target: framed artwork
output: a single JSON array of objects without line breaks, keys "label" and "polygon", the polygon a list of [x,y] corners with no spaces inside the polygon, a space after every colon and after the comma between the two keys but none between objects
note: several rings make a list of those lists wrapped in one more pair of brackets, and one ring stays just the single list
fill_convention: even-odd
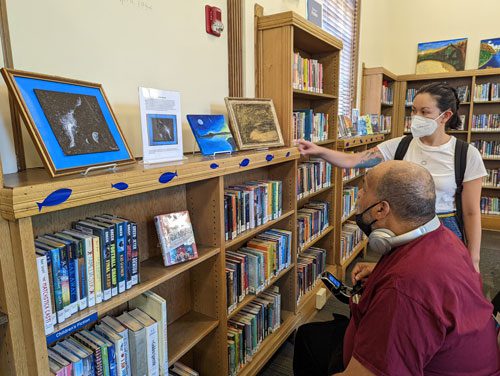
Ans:
[{"label": "framed artwork", "polygon": [[481,40],[478,69],[500,68],[500,38],[489,39]]},{"label": "framed artwork", "polygon": [[240,150],[246,150],[258,148],[283,146],[284,143],[274,105],[271,99],[249,98],[225,98],[225,102],[228,110],[230,125],[237,144]]},{"label": "framed artwork", "polygon": [[178,143],[177,138],[177,123],[175,115],[159,114],[148,114],[147,117],[149,140],[149,146],[166,145],[175,145]]},{"label": "framed artwork", "polygon": [[465,69],[465,65],[467,42],[467,38],[461,38],[459,39],[446,40],[433,42],[419,43],[418,47],[416,73],[439,73],[446,72],[461,71]]},{"label": "framed artwork", "polygon": [[225,120],[223,115],[187,115],[187,118],[201,152],[204,155],[212,155],[224,152],[234,152],[236,149],[236,145],[233,136]]},{"label": "framed artwork", "polygon": [[90,167],[114,163],[123,164],[135,162],[103,90],[100,84],[91,83],[58,77],[3,68],[1,71],[10,93],[17,106],[45,166],[53,177],[84,171]]}]

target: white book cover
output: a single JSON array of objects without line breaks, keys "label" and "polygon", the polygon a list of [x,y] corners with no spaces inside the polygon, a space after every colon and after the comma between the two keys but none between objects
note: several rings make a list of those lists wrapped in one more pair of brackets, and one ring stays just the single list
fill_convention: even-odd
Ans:
[{"label": "white book cover", "polygon": [[114,317],[108,316],[104,317],[101,321],[107,325],[124,339],[124,349],[127,366],[127,376],[132,376],[131,373],[130,347],[129,340],[129,330],[125,327],[117,320]]},{"label": "white book cover", "polygon": [[37,255],[36,259],[38,274],[39,285],[43,316],[45,333],[46,335],[50,334],[54,332],[54,328],[52,310],[51,293],[50,289],[49,280],[47,261],[45,255]]},{"label": "white book cover", "polygon": [[173,91],[167,91],[150,88],[139,87],[139,98],[141,114],[142,135],[143,145],[143,159],[144,163],[156,163],[168,161],[183,160],[182,126],[180,102],[180,93]]},{"label": "white book cover", "polygon": [[138,308],[147,314],[158,323],[158,343],[160,370],[160,375],[168,376],[168,371],[169,367],[168,360],[167,321],[167,307],[166,300],[157,294],[151,291],[147,291],[128,302],[130,308]]},{"label": "white book cover", "polygon": [[159,364],[158,341],[158,323],[148,315],[139,309],[137,308],[128,313],[132,316],[142,324],[146,329],[147,360],[148,362],[148,376],[159,376]]}]

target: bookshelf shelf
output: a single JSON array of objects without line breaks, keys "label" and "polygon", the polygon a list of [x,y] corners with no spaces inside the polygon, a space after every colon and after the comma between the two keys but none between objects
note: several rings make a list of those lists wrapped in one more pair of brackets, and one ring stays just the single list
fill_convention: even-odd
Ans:
[{"label": "bookshelf shelf", "polygon": [[297,199],[297,208],[299,208],[301,207],[308,202],[313,198],[321,194],[330,190],[334,189],[334,184],[329,185],[331,186],[326,187],[309,194],[306,196],[299,199]]},{"label": "bookshelf shelf", "polygon": [[252,238],[261,232],[272,227],[277,223],[293,215],[295,211],[293,210],[289,210],[276,219],[269,221],[263,225],[257,227],[246,231],[237,236],[235,239],[229,240],[225,242],[225,248],[227,249],[244,242]]},{"label": "bookshelf shelf", "polygon": [[483,213],[481,218],[482,224],[482,228],[485,228],[493,230],[500,230],[500,215],[484,214]]},{"label": "bookshelf shelf", "polygon": [[376,134],[372,135],[359,136],[350,138],[340,138],[337,142],[338,148],[343,149],[348,149],[360,146],[378,142],[384,141],[386,135],[382,134]]},{"label": "bookshelf shelf", "polygon": [[381,106],[386,107],[392,107],[393,105],[393,103],[381,102]]},{"label": "bookshelf shelf", "polygon": [[317,145],[324,145],[336,143],[334,142],[337,140],[333,139],[328,139],[326,140],[319,141],[313,142]]},{"label": "bookshelf shelf", "polygon": [[[244,307],[249,303],[254,300],[258,297],[262,295],[262,291],[261,293],[255,294],[250,294],[246,295],[242,301],[238,303],[238,304],[234,310],[229,313],[228,314],[228,319],[232,318],[234,316]],[[279,274],[272,278],[271,279],[268,285],[263,291],[267,290],[269,288],[275,284],[278,280],[294,268],[293,264],[287,268],[278,273]]]},{"label": "bookshelf shelf", "polygon": [[352,210],[348,215],[349,216],[343,217],[342,216],[342,221],[341,221],[343,225],[346,222],[356,214],[356,209]]},{"label": "bookshelf shelf", "polygon": [[500,190],[500,186],[495,186],[483,185],[482,188],[485,189]]},{"label": "bookshelf shelf", "polygon": [[484,161],[500,161],[500,156],[496,157],[482,157]]},{"label": "bookshelf shelf", "polygon": [[365,238],[355,246],[351,255],[341,263],[342,268],[346,269],[359,254],[362,250],[363,251],[367,244],[368,240]]},{"label": "bookshelf shelf", "polygon": [[348,184],[355,181],[360,178],[361,178],[366,174],[362,173],[360,174],[359,174],[353,177],[346,180],[344,180],[342,181],[343,185]]},{"label": "bookshelf shelf", "polygon": [[322,93],[318,93],[296,89],[293,89],[293,93],[294,97],[303,99],[318,100],[332,100],[337,99],[337,96],[335,95]]},{"label": "bookshelf shelf", "polygon": [[496,130],[474,130],[474,129],[470,132],[473,134],[491,134],[500,133],[500,129]]},{"label": "bookshelf shelf", "polygon": [[451,130],[450,130],[445,133],[452,134],[466,134],[469,132],[467,131]]},{"label": "bookshelf shelf", "polygon": [[168,336],[168,342],[169,364],[172,364],[177,361],[188,352],[208,335],[219,325],[219,321],[194,311],[191,311],[169,325],[167,330]]},{"label": "bookshelf shelf", "polygon": [[499,104],[500,102],[500,100],[486,101],[479,101],[475,100],[473,103],[475,104],[473,105],[489,104]]},{"label": "bookshelf shelf", "polygon": [[299,253],[301,253],[313,246],[320,240],[323,238],[334,229],[334,226],[331,225],[324,230],[313,239],[305,244],[304,245],[304,246],[299,249]]}]

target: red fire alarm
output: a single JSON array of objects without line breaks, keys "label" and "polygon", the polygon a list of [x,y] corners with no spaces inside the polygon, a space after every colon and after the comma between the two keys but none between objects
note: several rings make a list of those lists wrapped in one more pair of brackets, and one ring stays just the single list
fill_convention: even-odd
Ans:
[{"label": "red fire alarm", "polygon": [[206,31],[207,33],[215,36],[220,37],[221,34],[224,28],[222,21],[221,10],[218,8],[207,5],[205,6],[206,26]]}]

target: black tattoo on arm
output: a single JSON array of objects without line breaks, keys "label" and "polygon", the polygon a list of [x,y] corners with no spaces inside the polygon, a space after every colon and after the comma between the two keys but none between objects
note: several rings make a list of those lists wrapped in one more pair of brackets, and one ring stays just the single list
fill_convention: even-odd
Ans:
[{"label": "black tattoo on arm", "polygon": [[355,164],[355,168],[370,168],[375,166],[382,162],[383,162],[384,158],[379,149],[375,147],[375,148],[370,149],[362,153],[361,157],[361,161],[356,165]]}]

